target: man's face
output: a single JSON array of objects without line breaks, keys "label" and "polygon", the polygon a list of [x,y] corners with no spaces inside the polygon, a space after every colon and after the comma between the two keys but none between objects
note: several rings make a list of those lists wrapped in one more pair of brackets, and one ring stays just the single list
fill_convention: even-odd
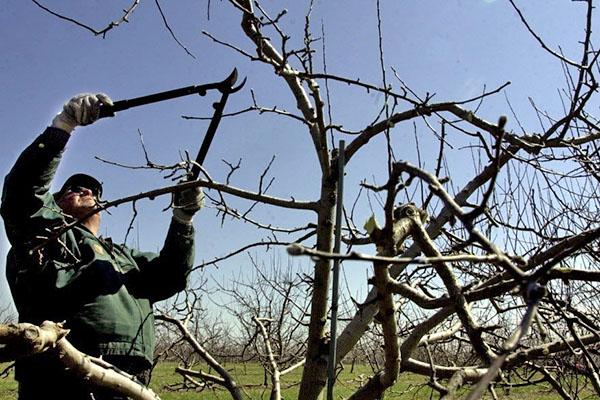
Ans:
[{"label": "man's face", "polygon": [[95,193],[90,189],[80,186],[70,186],[58,200],[57,203],[63,212],[75,218],[80,219],[97,207],[97,198]]}]

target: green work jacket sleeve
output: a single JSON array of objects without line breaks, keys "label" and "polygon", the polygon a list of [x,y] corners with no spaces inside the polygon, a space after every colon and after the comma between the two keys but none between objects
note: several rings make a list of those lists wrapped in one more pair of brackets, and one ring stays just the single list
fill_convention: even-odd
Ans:
[{"label": "green work jacket sleeve", "polygon": [[192,225],[188,225],[172,220],[163,246],[159,254],[139,251],[134,249],[124,248],[130,258],[134,260],[138,267],[138,273],[134,276],[132,285],[138,297],[148,298],[152,302],[163,300],[185,289],[194,261],[194,229]]},{"label": "green work jacket sleeve", "polygon": [[62,130],[52,128],[48,128],[24,150],[5,179],[3,188],[0,212],[4,220],[7,236],[13,246],[26,244],[45,232],[53,226],[61,223],[64,219],[49,190],[51,182],[54,176],[61,157],[70,135]]},{"label": "green work jacket sleeve", "polygon": [[[64,224],[64,217],[49,191],[51,183],[70,135],[60,129],[48,128],[23,151],[6,177],[4,182],[0,212],[3,218],[7,237],[12,246],[7,256],[6,275],[21,320],[32,321],[44,315],[45,319],[53,319],[48,309],[58,309],[57,283],[61,275],[71,274],[54,267],[56,263],[48,262],[53,253],[57,253],[57,247],[51,243],[35,254],[30,250],[41,243],[52,234],[52,230]],[[40,298],[45,300],[39,303]]]}]

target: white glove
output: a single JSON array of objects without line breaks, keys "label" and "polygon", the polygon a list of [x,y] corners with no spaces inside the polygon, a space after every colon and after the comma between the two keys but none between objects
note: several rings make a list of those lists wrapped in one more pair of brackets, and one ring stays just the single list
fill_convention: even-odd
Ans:
[{"label": "white glove", "polygon": [[63,106],[63,110],[53,119],[51,127],[57,128],[67,132],[71,133],[75,127],[88,125],[94,122],[98,119],[101,105],[113,105],[112,101],[106,94],[79,94],[72,98]]},{"label": "white glove", "polygon": [[193,215],[203,207],[204,203],[204,195],[201,187],[192,187],[173,194],[173,218],[179,222],[185,224],[191,224],[192,222]]}]

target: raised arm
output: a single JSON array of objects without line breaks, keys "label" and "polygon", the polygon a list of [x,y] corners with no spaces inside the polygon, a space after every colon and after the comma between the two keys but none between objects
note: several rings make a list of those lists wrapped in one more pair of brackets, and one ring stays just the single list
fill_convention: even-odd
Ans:
[{"label": "raised arm", "polygon": [[153,253],[146,253],[130,250],[130,255],[136,262],[139,268],[139,274],[134,277],[134,287],[138,296],[148,298],[152,302],[163,300],[185,289],[194,261],[194,228],[192,224],[193,215],[203,207],[204,197],[200,188],[191,188],[175,194],[174,201],[173,217],[163,247],[158,255]]}]

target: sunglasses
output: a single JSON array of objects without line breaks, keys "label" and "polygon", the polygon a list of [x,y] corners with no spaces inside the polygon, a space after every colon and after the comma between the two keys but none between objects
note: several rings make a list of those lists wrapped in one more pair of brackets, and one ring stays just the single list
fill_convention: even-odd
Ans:
[{"label": "sunglasses", "polygon": [[65,193],[70,193],[81,194],[87,191],[91,191],[94,197],[98,197],[98,190],[96,189],[91,189],[83,186],[77,185],[72,185],[74,186],[70,186],[66,189]]}]

